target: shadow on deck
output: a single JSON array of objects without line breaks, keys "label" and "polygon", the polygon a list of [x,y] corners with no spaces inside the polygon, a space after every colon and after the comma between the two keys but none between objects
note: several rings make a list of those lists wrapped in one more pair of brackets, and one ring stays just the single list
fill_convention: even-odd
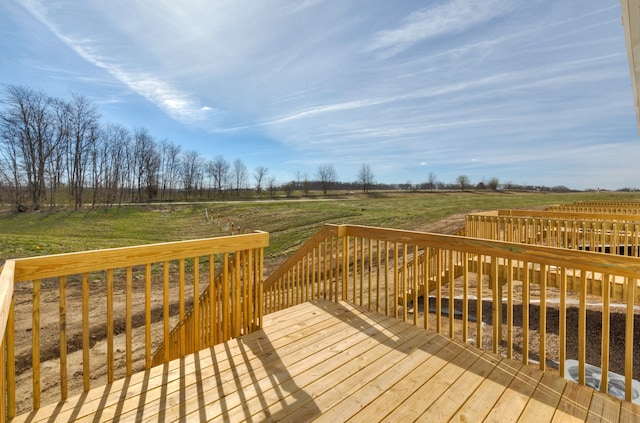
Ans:
[{"label": "shadow on deck", "polygon": [[456,342],[430,331],[345,303],[317,301],[305,303],[265,316],[263,329],[108,385],[19,417],[13,421],[112,421],[116,422],[135,421],[331,421],[483,421],[550,421],[555,418],[572,418],[583,420],[594,417],[608,421],[632,421],[640,418],[640,407],[511,360]]}]

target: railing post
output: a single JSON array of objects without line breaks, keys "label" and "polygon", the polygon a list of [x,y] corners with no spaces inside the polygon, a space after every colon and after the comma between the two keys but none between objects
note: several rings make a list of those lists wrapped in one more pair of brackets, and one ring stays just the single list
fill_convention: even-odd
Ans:
[{"label": "railing post", "polygon": [[338,232],[338,236],[342,241],[342,269],[341,273],[342,285],[342,301],[348,301],[348,288],[349,266],[349,237],[345,235],[343,231],[339,230]]}]

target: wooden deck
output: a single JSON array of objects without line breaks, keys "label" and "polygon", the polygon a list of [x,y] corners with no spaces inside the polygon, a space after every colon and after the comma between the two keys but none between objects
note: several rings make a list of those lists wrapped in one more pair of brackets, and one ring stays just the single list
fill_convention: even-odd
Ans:
[{"label": "wooden deck", "polygon": [[60,403],[41,408],[38,412],[17,417],[14,421],[118,421],[232,421],[325,421],[333,423],[340,421],[468,421],[591,421],[624,422],[640,420],[640,407],[564,380],[551,374],[450,340],[433,332],[344,303],[319,301],[303,304],[265,316],[262,330],[124,379]]}]

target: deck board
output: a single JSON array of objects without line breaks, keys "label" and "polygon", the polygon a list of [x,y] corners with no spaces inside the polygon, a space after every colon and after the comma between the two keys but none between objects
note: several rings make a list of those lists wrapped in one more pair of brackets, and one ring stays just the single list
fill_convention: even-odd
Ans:
[{"label": "deck board", "polygon": [[264,317],[263,329],[244,336],[93,390],[64,402],[43,407],[38,412],[16,417],[15,422],[64,421],[120,422],[171,421],[321,421],[333,423],[343,421],[531,421],[623,421],[640,418],[640,407],[578,385],[532,367],[448,339],[443,336],[349,304],[318,301],[296,306]]}]

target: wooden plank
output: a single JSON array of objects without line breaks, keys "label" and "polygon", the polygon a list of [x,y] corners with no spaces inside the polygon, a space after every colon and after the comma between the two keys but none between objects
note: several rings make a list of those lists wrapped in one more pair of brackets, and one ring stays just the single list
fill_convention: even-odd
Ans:
[{"label": "wooden plank", "polygon": [[[305,355],[315,351],[318,347],[323,348],[323,343],[335,342],[336,336],[346,340],[350,338],[355,339],[352,335],[353,327],[348,327],[344,330],[337,330],[335,326],[323,331],[315,331],[301,342],[290,342],[288,346],[278,348],[276,354],[269,354],[269,359],[255,360],[248,366],[244,363],[252,354],[239,343],[241,351],[244,356],[236,357],[229,357],[228,361],[232,364],[225,368],[220,362],[216,363],[218,373],[215,377],[202,375],[197,382],[202,389],[213,386],[219,387],[225,384],[233,386],[237,383],[236,378],[253,378],[260,367],[271,361],[279,359],[283,354],[299,361],[304,361]],[[195,381],[188,381],[180,385],[173,383],[171,388],[165,383],[164,398],[170,398],[176,395],[181,396],[181,399],[187,402],[191,399],[198,400],[198,392],[194,392]],[[163,403],[165,399],[156,401],[146,400],[145,405],[145,416],[147,412],[153,413],[163,412],[163,419],[167,418],[166,410],[159,410],[156,406]],[[267,334],[262,334],[261,339],[261,344],[252,348],[264,352],[264,343],[266,338],[267,345],[271,345]],[[128,416],[121,413],[119,420],[124,422]],[[224,349],[215,356],[225,356]],[[287,329],[289,333],[293,333],[290,324]],[[327,320],[334,320],[331,316],[325,315]],[[233,366],[234,359],[240,365]],[[225,402],[230,397],[225,394]],[[245,383],[251,386],[251,381]],[[263,374],[264,378],[267,378],[267,374]],[[246,337],[251,338],[252,333]],[[206,367],[206,362],[202,367]],[[362,336],[366,337],[366,333]]]},{"label": "wooden plank", "polygon": [[640,421],[640,405],[636,404],[626,401],[621,401],[620,416],[620,422],[636,422]]},{"label": "wooden plank", "polygon": [[[292,317],[293,321],[278,319],[273,325],[269,325],[270,330],[268,334],[269,342],[264,342],[265,332],[255,332],[244,337],[242,344],[227,346],[221,344],[212,349],[204,350],[200,358],[205,363],[209,351],[217,358],[217,367],[219,371],[230,367],[228,359],[220,359],[218,355],[224,353],[224,357],[232,360],[242,353],[239,345],[245,345],[254,350],[260,350],[264,354],[271,354],[277,349],[284,351],[290,346],[300,348],[311,345],[334,331],[334,326],[342,321],[336,317],[326,314],[317,313],[317,316],[306,320],[299,320],[294,313]],[[88,395],[72,397],[61,405],[54,404],[44,407],[33,417],[33,421],[47,420],[50,414],[55,410],[63,417],[68,416],[75,411],[78,418],[97,408],[92,403],[102,402],[103,407],[115,404],[122,399],[119,390],[126,387],[127,398],[138,396],[147,389],[150,391],[154,388],[178,379],[183,375],[195,371],[194,363],[195,355],[190,355],[181,360],[175,360],[162,366],[157,366],[146,372],[138,373],[127,379],[116,380],[111,387],[107,398],[103,398],[104,388],[93,389]],[[82,399],[83,404],[82,410],[74,410],[77,402]],[[24,415],[16,421],[23,421],[29,415]],[[341,310],[335,310],[335,314],[339,314]]]},{"label": "wooden plank", "polygon": [[[395,401],[390,398],[392,392],[404,400],[405,396],[401,389],[389,390],[397,384],[402,383],[403,387],[408,384],[410,379],[417,384],[417,379],[426,374],[429,368],[436,368],[430,361],[437,354],[450,354],[455,357],[454,350],[450,349],[445,352],[446,348],[451,342],[443,336],[433,336],[424,346],[405,358],[388,369],[377,369],[377,376],[365,384],[360,383],[356,380],[356,390],[348,395],[343,395],[343,388],[333,389],[325,392],[323,401],[329,404],[331,399],[334,405],[327,409],[322,409],[323,414],[316,419],[316,421],[327,421],[331,422],[344,421],[351,419],[368,419],[366,406],[373,410],[372,403],[379,400],[382,404]],[[297,418],[297,414],[288,417]],[[347,381],[354,383],[350,377]],[[379,416],[374,410],[373,415]],[[381,398],[387,394],[387,398]],[[360,410],[360,414],[354,417]]]},{"label": "wooden plank", "polygon": [[58,404],[43,407],[38,413],[18,417],[14,421],[87,421],[270,420],[307,421],[315,417],[322,421],[380,421],[386,414],[389,421],[421,420],[512,421],[533,418],[547,422],[553,415],[537,414],[551,409],[556,420],[585,418],[589,391],[593,393],[588,418],[602,416],[616,408],[624,419],[638,419],[638,407],[630,404],[621,407],[619,400],[575,384],[562,389],[566,381],[553,375],[461,344],[403,322],[347,304],[320,301],[299,305],[265,317],[264,329],[120,380]]},{"label": "wooden plank", "polygon": [[[304,348],[283,354],[279,348],[273,362],[256,362],[251,371],[241,375],[233,374],[226,380],[220,380],[220,375],[217,380],[199,381],[205,393],[208,389],[224,393],[224,398],[214,398],[210,395],[204,397],[193,390],[185,394],[176,391],[174,395],[183,395],[187,402],[163,411],[163,420],[182,419],[187,414],[198,409],[198,402],[205,400],[209,401],[200,407],[204,409],[207,419],[211,419],[240,405],[242,410],[249,408],[257,402],[260,407],[279,402],[282,396],[282,391],[290,391],[296,386],[292,379],[296,375],[306,373],[316,365],[318,374],[323,374],[339,365],[342,360],[353,358],[356,350],[350,350],[348,354],[343,353],[352,345],[357,345],[359,354],[369,350],[375,343],[371,336],[388,336],[388,333],[381,332],[368,321],[362,330],[355,329],[361,326],[360,321],[368,316],[362,315],[352,324],[338,324],[339,330],[335,328],[320,339]],[[146,406],[144,419],[155,419],[154,414],[146,415]],[[279,386],[277,391],[270,389],[277,380]],[[401,322],[394,321],[393,327],[401,326]],[[234,419],[225,413],[225,418]],[[244,414],[239,408],[236,412]]]},{"label": "wooden plank", "polygon": [[588,415],[589,405],[594,392],[592,388],[586,387],[573,382],[567,382],[563,393],[557,408],[553,416],[552,422],[581,422],[586,420]]},{"label": "wooden plank", "polygon": [[[387,421],[393,421],[397,422],[417,420],[423,410],[431,405],[444,393],[449,389],[452,385],[469,367],[473,366],[482,354],[482,352],[474,348],[466,347],[457,356],[450,360],[431,377],[425,380],[419,387],[409,394],[404,402],[386,404],[387,410],[394,408],[392,412],[388,414],[383,418]],[[452,343],[452,345],[463,346],[460,344]],[[405,382],[401,381],[400,386]]]},{"label": "wooden plank", "polygon": [[[212,419],[223,413],[227,416],[228,411],[239,405],[248,406],[251,400],[258,400],[259,404],[279,401],[282,390],[290,390],[291,378],[313,366],[317,365],[325,369],[332,369],[339,362],[330,358],[346,356],[342,352],[350,344],[362,344],[363,352],[371,347],[370,335],[375,334],[375,329],[369,328],[354,335],[352,326],[346,325],[350,327],[345,331],[333,331],[330,336],[325,332],[322,338],[303,348],[297,348],[283,355],[279,350],[266,360],[256,359],[247,367],[241,360],[237,364],[243,367],[241,373],[235,366],[226,371],[198,379],[198,383],[182,386],[177,383],[166,389],[164,396],[157,401],[146,401],[144,412],[119,415],[119,421],[154,421],[158,419],[165,421],[191,419],[196,416],[187,417],[189,413],[198,411],[208,419]],[[275,383],[278,387],[278,392],[269,392]],[[244,349],[244,354],[251,356],[251,350]],[[337,338],[333,336],[333,332],[342,332]],[[167,408],[166,404],[175,405]]]},{"label": "wooden plank", "polygon": [[491,410],[497,401],[511,383],[522,367],[522,363],[510,360],[503,359],[477,388],[474,392],[467,393],[467,398],[465,402],[451,419],[453,421],[465,421],[470,422],[483,420]]},{"label": "wooden plank", "polygon": [[537,385],[543,374],[543,372],[531,366],[524,365],[516,375],[507,389],[496,403],[484,421],[493,422],[498,422],[517,421],[520,415],[526,406]]},{"label": "wooden plank", "polygon": [[593,423],[598,422],[616,422],[620,421],[620,401],[610,395],[595,391],[594,391],[590,405],[587,418],[587,422]]},{"label": "wooden plank", "polygon": [[523,421],[531,420],[546,421],[551,421],[559,402],[567,382],[566,380],[548,372],[545,372],[532,395],[530,400],[520,416]]},{"label": "wooden plank", "polygon": [[[321,421],[341,421],[349,419],[364,421],[376,421],[389,412],[389,404],[401,403],[409,395],[446,365],[449,361],[459,355],[465,349],[447,340],[442,336],[438,335],[431,344],[435,352],[422,362],[415,363],[411,360],[406,360],[405,366],[416,366],[413,370],[409,367],[401,368],[400,375],[394,375],[394,368],[382,376],[385,378],[372,387],[357,392],[353,396],[346,398],[318,419]],[[416,357],[421,357],[421,354],[416,354]]]},{"label": "wooden plank", "polygon": [[[477,388],[497,366],[501,360],[498,356],[485,352],[481,354],[477,360],[421,415],[419,416],[419,420],[424,421],[449,421],[457,412],[460,407],[463,406],[469,396],[469,392],[474,392]],[[424,407],[421,403],[419,407]]]},{"label": "wooden plank", "polygon": [[[406,325],[393,325],[401,330],[393,339],[383,332],[378,332],[361,342],[351,345],[332,360],[331,364],[320,362],[314,366],[305,366],[305,370],[298,374],[292,374],[292,378],[277,387],[260,392],[260,396],[231,410],[224,418],[234,422],[249,415],[251,420],[262,421],[268,418],[276,420],[283,419],[291,421],[307,421],[312,417],[320,415],[323,410],[334,403],[336,397],[320,395],[324,393],[340,394],[339,399],[349,394],[349,389],[357,389],[373,377],[428,342],[430,337],[414,337],[414,332]],[[283,390],[287,395],[281,394]]]}]

